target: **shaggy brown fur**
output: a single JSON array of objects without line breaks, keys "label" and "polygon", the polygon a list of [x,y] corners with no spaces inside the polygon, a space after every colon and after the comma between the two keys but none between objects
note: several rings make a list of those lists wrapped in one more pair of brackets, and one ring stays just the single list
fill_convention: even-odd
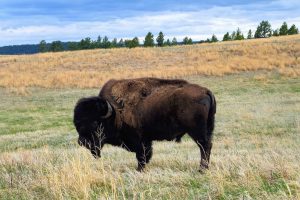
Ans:
[{"label": "shaggy brown fur", "polygon": [[[142,170],[145,164],[148,163],[152,155],[152,140],[174,140],[179,141],[182,136],[187,133],[193,138],[200,148],[201,156],[201,161],[200,166],[207,169],[209,160],[212,143],[211,143],[214,126],[214,117],[216,110],[216,104],[214,96],[208,89],[188,82],[183,80],[171,80],[151,78],[141,78],[139,79],[115,80],[108,81],[103,87],[98,97],[85,98],[79,101],[75,108],[74,115],[74,123],[80,135],[79,139],[81,144],[87,141],[90,145],[90,149],[95,156],[100,156],[100,150],[105,143],[123,147],[130,151],[136,152],[136,156],[138,160],[138,170]],[[105,138],[100,141],[92,142],[89,138],[97,138],[96,136],[90,137],[95,133],[96,125],[103,124]],[[110,104],[113,110],[112,115],[107,119],[100,119],[109,110],[106,101]],[[90,111],[86,112],[89,107]],[[79,127],[86,127],[81,129]]]}]

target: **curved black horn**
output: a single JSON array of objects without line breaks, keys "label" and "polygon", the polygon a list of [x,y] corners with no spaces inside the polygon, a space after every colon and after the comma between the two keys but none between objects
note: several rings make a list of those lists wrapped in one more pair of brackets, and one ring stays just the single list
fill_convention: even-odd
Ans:
[{"label": "curved black horn", "polygon": [[112,114],[112,108],[109,102],[107,101],[106,100],[107,106],[107,113],[103,116],[101,118],[105,119],[110,117]]}]

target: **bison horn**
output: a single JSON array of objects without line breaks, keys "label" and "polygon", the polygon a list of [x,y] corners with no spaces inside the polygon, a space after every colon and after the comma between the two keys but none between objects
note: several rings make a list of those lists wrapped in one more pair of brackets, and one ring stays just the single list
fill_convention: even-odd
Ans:
[{"label": "bison horn", "polygon": [[105,116],[100,117],[104,119],[105,119],[110,117],[112,114],[112,108],[109,102],[107,101],[106,100],[108,110]]}]

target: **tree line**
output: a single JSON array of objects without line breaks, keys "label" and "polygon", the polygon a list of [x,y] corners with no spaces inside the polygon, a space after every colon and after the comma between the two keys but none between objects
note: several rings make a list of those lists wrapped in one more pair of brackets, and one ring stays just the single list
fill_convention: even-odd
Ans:
[{"label": "tree line", "polygon": [[[195,43],[211,43],[219,41],[217,37],[213,34],[211,38],[195,42],[189,37],[185,37],[182,42],[178,42],[175,36],[172,40],[168,39],[165,40],[163,32],[159,32],[157,37],[155,38],[151,32],[148,32],[144,40],[143,44],[141,44],[138,37],[134,37],[133,39],[124,39],[117,40],[115,37],[113,40],[109,40],[108,36],[103,36],[105,37],[98,36],[97,40],[93,40],[89,37],[85,38],[78,42],[70,42],[64,43],[60,41],[54,41],[51,43],[47,43],[43,39],[39,44],[39,52],[57,52],[67,50],[73,51],[77,50],[92,49],[96,49],[100,48],[104,49],[113,48],[121,48],[125,47],[130,48],[134,48],[139,46],[150,47],[159,46],[157,47],[180,45],[189,45]],[[245,39],[274,37],[278,36],[299,34],[299,30],[294,24],[289,28],[285,21],[280,28],[274,30],[271,28],[271,24],[267,21],[262,21],[257,27],[254,34],[251,29],[248,32],[247,37],[244,36],[240,28],[237,28],[237,30],[232,32],[231,34],[228,32],[224,34],[222,41],[243,40]]]}]

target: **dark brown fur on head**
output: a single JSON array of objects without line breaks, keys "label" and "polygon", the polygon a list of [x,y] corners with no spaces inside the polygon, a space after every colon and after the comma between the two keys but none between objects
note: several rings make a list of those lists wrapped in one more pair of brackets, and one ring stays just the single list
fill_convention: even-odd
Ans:
[{"label": "dark brown fur on head", "polygon": [[78,142],[80,145],[84,146],[91,151],[92,154],[96,157],[100,157],[101,142],[99,136],[97,132],[99,128],[105,120],[101,118],[108,112],[108,108],[106,100],[100,98],[100,97],[95,96],[93,97],[83,98],[78,101],[75,107],[74,112],[74,117],[73,122],[79,135]]}]

